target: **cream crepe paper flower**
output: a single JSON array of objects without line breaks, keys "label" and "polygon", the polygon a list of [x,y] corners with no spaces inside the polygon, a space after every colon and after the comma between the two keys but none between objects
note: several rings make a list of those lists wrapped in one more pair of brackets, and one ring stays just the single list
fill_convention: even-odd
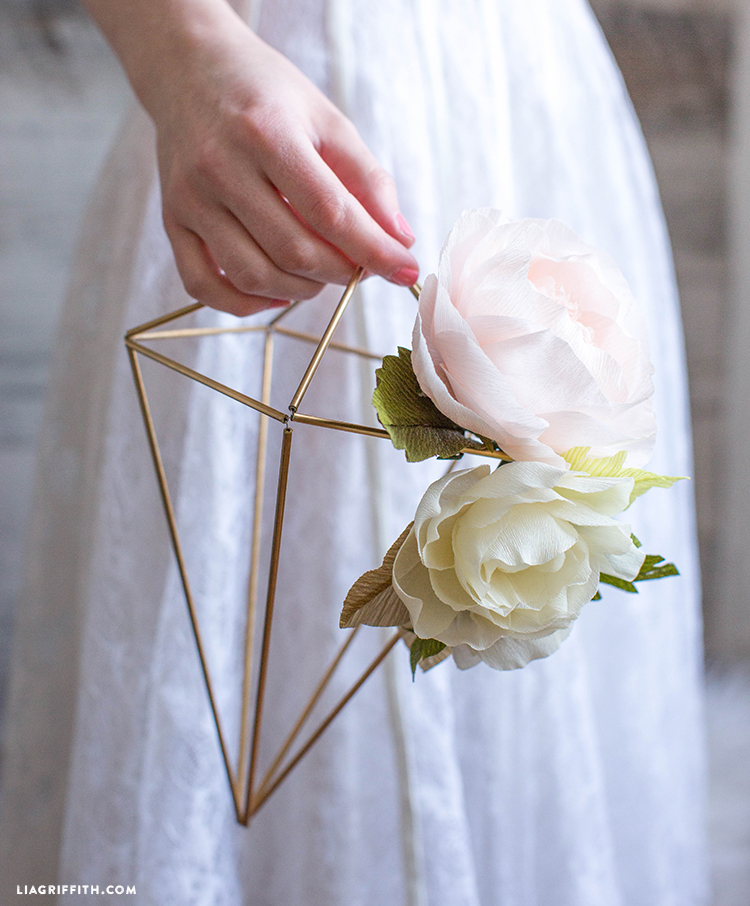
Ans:
[{"label": "cream crepe paper flower", "polygon": [[436,639],[453,648],[453,655],[460,668],[471,667],[481,659],[495,669],[515,669],[555,651],[584,607],[598,590],[600,572],[632,581],[638,574],[645,556],[633,545],[629,526],[612,518],[627,508],[633,488],[633,478],[597,478],[538,462],[513,462],[492,471],[489,465],[450,474],[430,485],[419,505],[413,526],[394,562],[393,587],[409,613],[416,636]]},{"label": "cream crepe paper flower", "polygon": [[413,335],[412,365],[422,390],[454,423],[493,440],[514,459],[545,462],[565,468],[561,454],[573,447],[588,446],[596,458],[626,450],[630,466],[644,466],[652,451],[656,428],[652,400],[651,370],[643,321],[622,273],[608,255],[586,245],[573,231],[558,221],[530,219],[509,222],[498,211],[484,209],[465,212],[452,229],[441,252],[438,273],[425,279]]}]

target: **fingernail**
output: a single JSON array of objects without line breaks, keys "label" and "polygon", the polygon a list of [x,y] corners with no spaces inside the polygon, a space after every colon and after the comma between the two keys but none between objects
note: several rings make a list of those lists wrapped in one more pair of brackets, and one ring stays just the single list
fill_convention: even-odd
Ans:
[{"label": "fingernail", "polygon": [[273,299],[269,299],[267,305],[268,308],[275,308],[286,307],[290,305],[290,300]]},{"label": "fingernail", "polygon": [[395,220],[400,231],[406,238],[412,242],[416,239],[409,225],[401,213],[397,213]]},{"label": "fingernail", "polygon": [[411,287],[417,280],[419,276],[419,272],[416,268],[404,267],[395,272],[391,277],[391,281],[403,286]]}]

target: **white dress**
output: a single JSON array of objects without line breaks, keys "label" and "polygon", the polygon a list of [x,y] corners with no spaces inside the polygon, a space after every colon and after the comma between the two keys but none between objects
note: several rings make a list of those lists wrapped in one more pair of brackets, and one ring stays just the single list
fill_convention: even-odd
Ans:
[{"label": "white dress", "polygon": [[[396,650],[247,829],[237,826],[157,492],[122,338],[126,329],[187,303],[161,225],[150,125],[136,111],[115,146],[90,209],[54,365],[25,595],[19,619],[5,743],[1,883],[134,884],[143,906],[689,906],[706,903],[700,629],[694,519],[689,483],[639,499],[630,521],[649,549],[679,563],[682,577],[649,584],[635,597],[608,589],[601,603],[588,605],[570,637],[555,655],[510,674],[443,664],[411,683],[405,646]],[[398,185],[402,209],[418,238],[414,251],[425,274],[434,268],[444,235],[465,208],[494,206],[514,216],[557,217],[617,259],[649,318],[660,433],[652,468],[670,474],[691,474],[683,344],[668,245],[650,165],[620,77],[585,0],[268,0],[252,12],[257,29],[341,105]],[[302,427],[295,428],[289,510],[282,567],[266,727],[271,741],[280,738],[339,641],[338,612],[350,581],[374,565],[405,526],[436,465],[410,466],[386,442]],[[237,737],[235,685],[253,478],[252,453],[257,423],[241,406],[152,366],[145,371],[229,736]],[[384,353],[409,344],[416,304],[407,291],[369,279],[336,336]],[[367,420],[372,373],[332,351],[309,391],[308,411],[354,421]],[[246,336],[230,335],[186,347],[185,358],[228,383],[257,391],[259,346]],[[277,405],[284,406],[310,350],[291,341],[276,354]],[[289,315],[298,330],[319,329],[336,293],[328,292]],[[195,323],[229,323],[230,317],[204,310]],[[381,631],[369,629],[364,648],[376,650]]]}]

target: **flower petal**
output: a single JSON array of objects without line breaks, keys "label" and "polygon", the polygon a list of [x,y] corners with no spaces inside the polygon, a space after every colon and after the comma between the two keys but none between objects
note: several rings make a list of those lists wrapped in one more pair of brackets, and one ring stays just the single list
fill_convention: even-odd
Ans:
[{"label": "flower petal", "polygon": [[429,581],[429,572],[420,560],[414,530],[412,529],[398,554],[394,563],[393,584],[395,591],[406,607],[411,617],[415,633],[422,638],[437,638],[455,618],[455,611],[440,600],[435,594]]},{"label": "flower petal", "polygon": [[514,458],[560,464],[559,455],[572,446],[591,446],[597,455],[607,455],[621,449],[632,452],[634,465],[644,465],[654,444],[655,424],[652,402],[653,386],[643,321],[624,277],[609,256],[587,245],[561,222],[530,219],[511,223],[500,212],[484,209],[464,213],[450,233],[442,251],[437,274],[426,279],[414,331],[412,361],[420,387],[444,414],[461,426],[492,439]]},{"label": "flower petal", "polygon": [[524,667],[533,660],[546,657],[555,652],[570,633],[571,627],[553,633],[541,639],[516,639],[503,637],[490,647],[481,651],[476,651],[467,645],[453,647],[453,657],[459,669],[467,669],[476,665],[480,659],[496,670],[512,670]]}]

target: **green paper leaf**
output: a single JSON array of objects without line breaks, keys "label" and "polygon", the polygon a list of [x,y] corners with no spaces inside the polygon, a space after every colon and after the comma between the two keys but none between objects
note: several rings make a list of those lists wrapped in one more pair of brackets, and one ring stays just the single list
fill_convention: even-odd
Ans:
[{"label": "green paper leaf", "polygon": [[475,434],[484,445],[486,449],[492,452],[500,452],[500,447],[496,442],[491,439],[479,434]]},{"label": "green paper leaf", "polygon": [[[630,593],[637,593],[638,589],[634,586],[635,582],[647,581],[680,575],[677,567],[672,563],[664,563],[664,557],[657,555],[646,555],[644,561],[638,574],[632,582],[603,573],[600,574],[600,582],[608,584]],[[598,591],[592,600],[600,600],[601,596]],[[637,539],[633,535],[634,543]],[[636,546],[640,546],[639,542]]]},{"label": "green paper leaf", "polygon": [[412,425],[408,426],[387,425],[383,425],[390,435],[393,445],[398,449],[405,451],[407,462],[418,462],[434,457],[441,459],[451,459],[459,456],[464,449],[470,447],[481,449],[481,445],[467,439],[461,430]]},{"label": "green paper leaf", "polygon": [[422,660],[432,657],[443,651],[447,646],[443,643],[434,639],[422,639],[417,637],[410,647],[410,663],[413,680],[415,679],[416,671],[417,667]]},{"label": "green paper leaf", "polygon": [[621,477],[634,479],[634,486],[630,496],[629,506],[639,496],[654,487],[669,488],[679,480],[684,480],[686,476],[665,476],[639,469],[624,467],[626,456],[626,451],[622,451],[612,457],[589,457],[590,447],[578,447],[569,449],[562,457],[568,462],[572,470],[585,472],[593,477]]},{"label": "green paper leaf", "polygon": [[[419,668],[424,672],[427,672],[450,657],[453,649],[449,646],[444,646],[438,653],[423,657],[418,663]],[[410,626],[401,627],[401,639],[409,650],[418,638]]]},{"label": "green paper leaf", "polygon": [[456,457],[465,449],[484,449],[485,445],[467,437],[465,431],[442,413],[421,389],[413,370],[410,350],[399,347],[397,356],[384,356],[382,367],[376,370],[376,387],[372,400],[380,422],[388,432],[395,447],[404,450],[409,462],[421,461],[435,456],[444,459]]},{"label": "green paper leaf", "polygon": [[624,579],[603,573],[600,573],[600,582],[611,585],[629,593],[637,593],[637,590],[633,583]]},{"label": "green paper leaf", "polygon": [[665,563],[663,557],[654,555],[647,555],[637,577],[633,581],[645,581],[679,575],[677,567],[672,563]]}]

